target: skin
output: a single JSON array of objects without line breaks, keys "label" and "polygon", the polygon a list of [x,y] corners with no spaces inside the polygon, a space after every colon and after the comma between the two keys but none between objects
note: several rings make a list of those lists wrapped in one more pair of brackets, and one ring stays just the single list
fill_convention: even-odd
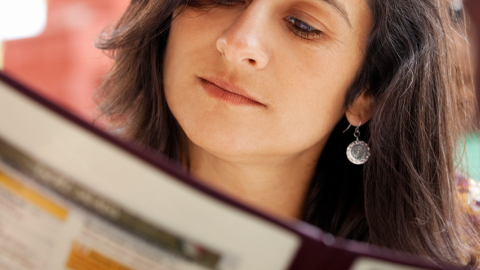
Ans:
[{"label": "skin", "polygon": [[[363,61],[366,40],[372,23],[370,10],[365,0],[336,0],[343,6],[349,22],[331,5],[321,0],[249,0],[245,1],[229,0],[234,5],[215,7],[205,11],[188,7],[184,11],[177,10],[171,26],[164,63],[165,94],[169,107],[188,137],[191,160],[190,172],[204,182],[229,194],[249,204],[281,217],[298,218],[301,214],[302,205],[318,159],[334,127],[345,114],[353,127],[370,120],[370,98],[362,96],[349,108],[344,107],[345,95]],[[209,95],[203,86],[201,78],[215,77],[242,88],[260,104],[233,104]],[[298,27],[307,31],[299,32]]]}]

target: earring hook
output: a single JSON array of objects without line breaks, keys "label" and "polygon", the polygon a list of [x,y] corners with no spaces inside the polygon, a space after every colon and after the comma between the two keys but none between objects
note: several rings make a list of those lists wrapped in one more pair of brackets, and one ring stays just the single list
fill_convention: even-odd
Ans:
[{"label": "earring hook", "polygon": [[[341,133],[344,133],[349,130],[349,129],[352,125],[353,124],[349,124],[349,126]],[[359,127],[358,125],[357,130],[362,124],[362,122],[360,122]]]},{"label": "earring hook", "polygon": [[349,129],[352,125],[350,123],[349,126],[341,133],[344,133],[349,130]]}]

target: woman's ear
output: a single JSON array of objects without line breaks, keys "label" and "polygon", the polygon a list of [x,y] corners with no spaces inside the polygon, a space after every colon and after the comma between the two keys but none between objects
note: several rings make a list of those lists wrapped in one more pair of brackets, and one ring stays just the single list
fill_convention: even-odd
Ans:
[{"label": "woman's ear", "polygon": [[359,126],[361,122],[362,125],[369,121],[371,117],[372,108],[372,97],[364,93],[357,98],[347,109],[345,114],[348,121],[352,126]]}]

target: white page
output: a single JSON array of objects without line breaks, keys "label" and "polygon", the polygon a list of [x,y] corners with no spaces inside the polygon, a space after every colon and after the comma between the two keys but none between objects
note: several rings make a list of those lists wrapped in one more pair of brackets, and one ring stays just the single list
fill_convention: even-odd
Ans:
[{"label": "white page", "polygon": [[293,233],[259,218],[218,201],[172,178],[124,151],[95,136],[53,113],[18,93],[11,90],[9,86],[2,83],[0,87],[0,137],[7,141],[32,157],[55,169],[65,175],[71,176],[85,186],[152,223],[184,237],[204,244],[211,248],[238,258],[237,270],[275,270],[286,269],[290,264],[300,245],[300,238]]}]

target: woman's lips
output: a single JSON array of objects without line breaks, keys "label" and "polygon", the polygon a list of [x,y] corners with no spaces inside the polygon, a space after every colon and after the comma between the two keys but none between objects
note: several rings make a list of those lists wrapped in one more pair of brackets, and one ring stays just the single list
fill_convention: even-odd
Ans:
[{"label": "woman's lips", "polygon": [[244,91],[235,86],[230,85],[224,82],[217,79],[212,79],[208,80],[200,78],[201,85],[209,96],[214,98],[219,99],[227,103],[235,105],[246,105],[255,106],[264,105],[237,92],[243,92]]}]

